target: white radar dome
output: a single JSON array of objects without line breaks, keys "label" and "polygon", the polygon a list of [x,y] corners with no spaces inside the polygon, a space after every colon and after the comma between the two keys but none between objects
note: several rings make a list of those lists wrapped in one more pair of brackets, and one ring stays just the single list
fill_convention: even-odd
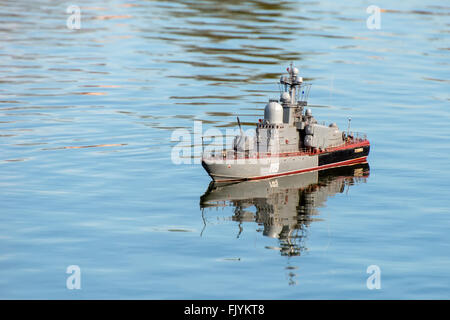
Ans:
[{"label": "white radar dome", "polygon": [[270,124],[279,124],[283,123],[283,108],[279,103],[272,101],[266,105],[264,112],[264,119]]},{"label": "white radar dome", "polygon": [[291,100],[290,94],[287,92],[283,92],[280,98],[281,101],[283,102],[287,102]]}]

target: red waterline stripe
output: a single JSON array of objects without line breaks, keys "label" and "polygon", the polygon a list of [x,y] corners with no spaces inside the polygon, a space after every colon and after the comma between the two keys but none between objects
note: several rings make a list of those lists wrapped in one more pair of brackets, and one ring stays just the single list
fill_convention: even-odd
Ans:
[{"label": "red waterline stripe", "polygon": [[246,181],[253,180],[258,180],[270,178],[275,177],[295,174],[313,171],[326,169],[334,167],[349,165],[359,163],[366,161],[367,156],[363,157],[330,164],[315,167],[311,168],[288,172],[270,175],[238,179],[220,180],[216,180],[214,181],[221,182]]}]

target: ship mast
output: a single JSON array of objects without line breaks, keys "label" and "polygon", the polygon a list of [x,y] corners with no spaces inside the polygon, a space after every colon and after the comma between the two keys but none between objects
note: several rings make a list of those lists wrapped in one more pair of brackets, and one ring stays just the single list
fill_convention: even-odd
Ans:
[{"label": "ship mast", "polygon": [[284,87],[284,91],[289,93],[291,100],[291,105],[297,105],[297,94],[298,96],[297,87],[301,87],[303,80],[303,78],[298,76],[299,72],[298,68],[294,67],[293,63],[291,61],[290,67],[287,68],[288,74],[289,72],[289,77],[283,76],[280,78],[280,82]]}]

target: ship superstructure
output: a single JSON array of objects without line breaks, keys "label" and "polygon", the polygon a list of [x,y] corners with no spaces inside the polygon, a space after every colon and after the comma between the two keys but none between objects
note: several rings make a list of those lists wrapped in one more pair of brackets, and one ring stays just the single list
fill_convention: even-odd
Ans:
[{"label": "ship superstructure", "polygon": [[370,150],[370,144],[365,134],[341,131],[335,122],[328,125],[321,124],[313,117],[311,109],[306,108],[310,85],[303,83],[303,78],[299,76],[299,70],[291,64],[287,70],[289,75],[280,77],[280,100],[269,100],[264,110],[264,119],[260,119],[256,127],[255,137],[246,135],[241,130],[241,134],[234,138],[232,148],[223,150],[205,151],[202,155],[202,165],[214,181],[232,181],[262,179],[305,172],[358,163],[365,162]]}]

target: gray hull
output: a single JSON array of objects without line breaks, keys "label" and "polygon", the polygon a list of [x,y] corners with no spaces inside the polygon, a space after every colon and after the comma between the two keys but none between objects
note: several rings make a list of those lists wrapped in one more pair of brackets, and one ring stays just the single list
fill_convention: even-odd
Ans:
[{"label": "gray hull", "polygon": [[318,169],[318,155],[305,155],[303,156],[260,158],[231,160],[213,159],[203,159],[202,164],[205,169],[214,181],[224,181],[247,180],[267,178],[275,176],[291,174]]},{"label": "gray hull", "polygon": [[251,180],[262,179],[293,174],[302,173],[310,171],[326,169],[334,167],[350,165],[365,162],[370,150],[370,145],[368,141],[364,141],[359,143],[348,145],[333,151],[316,154],[308,154],[281,156],[274,156],[262,158],[250,157],[239,159],[230,159],[230,157],[203,157],[202,164],[205,169],[214,181],[223,182],[228,181]]}]

